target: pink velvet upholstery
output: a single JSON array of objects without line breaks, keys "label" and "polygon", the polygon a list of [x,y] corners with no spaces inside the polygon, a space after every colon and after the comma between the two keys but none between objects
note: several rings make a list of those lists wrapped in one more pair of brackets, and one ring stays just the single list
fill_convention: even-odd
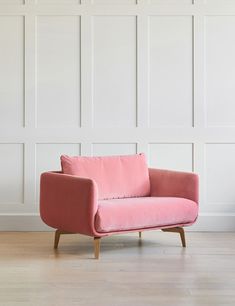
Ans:
[{"label": "pink velvet upholstery", "polygon": [[40,194],[40,214],[44,222],[48,225],[54,228],[63,230],[74,233],[79,233],[92,236],[96,235],[96,232],[94,228],[94,220],[97,209],[97,187],[95,182],[89,179],[52,172],[48,172],[41,175]]},{"label": "pink velvet upholstery", "polygon": [[[75,158],[76,168],[68,164],[74,159],[67,159],[63,166],[65,172],[72,171],[72,175],[56,172],[49,172],[41,174],[40,197],[40,213],[43,220],[47,225],[60,230],[75,233],[79,233],[95,237],[99,237],[124,232],[137,231],[190,225],[195,222],[198,212],[198,175],[191,173],[152,169],[145,169],[146,163],[144,155],[134,155],[133,159],[129,156],[121,157],[93,158],[94,173],[89,158]],[[82,175],[86,173],[86,177],[91,174],[91,178],[80,177],[73,174]],[[114,198],[118,199],[103,200],[103,198]],[[63,157],[62,162],[67,158]],[[104,180],[104,187],[101,181]]]},{"label": "pink velvet upholstery", "polygon": [[149,169],[149,173],[151,186],[151,196],[158,197],[177,197],[189,199],[197,203],[198,203],[198,175],[193,173],[182,172],[166,170],[154,169]]},{"label": "pink velvet upholstery", "polygon": [[97,183],[98,189],[98,195],[99,199],[120,198],[150,196],[150,185],[148,169],[145,156],[144,154],[137,154],[135,155],[123,156],[89,157],[79,157],[81,156],[71,157],[64,155],[61,156],[62,173],[93,179]]},{"label": "pink velvet upholstery", "polygon": [[127,231],[137,229],[142,230],[146,228],[162,227],[183,224],[191,224],[196,220],[198,212],[198,205],[194,202],[188,199],[172,197],[145,197],[139,198],[116,199],[99,201],[98,206],[98,210],[96,216],[95,225],[97,232]]}]

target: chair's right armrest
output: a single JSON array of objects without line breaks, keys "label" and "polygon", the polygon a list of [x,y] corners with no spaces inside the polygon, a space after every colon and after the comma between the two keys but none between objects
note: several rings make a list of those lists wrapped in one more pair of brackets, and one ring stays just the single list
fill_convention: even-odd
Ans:
[{"label": "chair's right armrest", "polygon": [[157,169],[153,169],[149,168],[149,173],[151,189],[151,196],[168,197],[180,197],[184,198],[189,199],[197,203],[198,203],[199,199],[199,182],[198,175],[194,173],[188,172],[182,172],[169,170]]},{"label": "chair's right armrest", "polygon": [[97,209],[97,188],[96,184],[93,180],[54,172],[46,172],[41,175],[40,188],[40,214],[43,221],[48,225],[55,228],[74,233],[79,233],[92,236],[94,235],[94,220]]}]

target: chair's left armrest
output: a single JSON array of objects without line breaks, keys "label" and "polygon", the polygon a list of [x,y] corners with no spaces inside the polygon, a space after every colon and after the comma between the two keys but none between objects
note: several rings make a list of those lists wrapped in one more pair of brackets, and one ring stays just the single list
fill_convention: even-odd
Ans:
[{"label": "chair's left armrest", "polygon": [[151,188],[151,196],[174,197],[180,197],[184,198],[189,199],[197,203],[198,203],[199,199],[199,180],[198,175],[194,173],[174,171],[157,169],[149,169],[149,173]]},{"label": "chair's left armrest", "polygon": [[96,232],[94,228],[94,221],[97,210],[97,188],[96,184],[93,180],[54,172],[46,172],[41,175],[40,194],[40,214],[43,221],[48,225],[54,228],[70,232],[79,233],[91,236],[95,236]]}]

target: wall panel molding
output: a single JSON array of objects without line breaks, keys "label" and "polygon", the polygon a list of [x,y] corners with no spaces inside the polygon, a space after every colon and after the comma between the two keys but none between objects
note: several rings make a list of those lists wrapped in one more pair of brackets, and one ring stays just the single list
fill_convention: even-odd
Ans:
[{"label": "wall panel molding", "polygon": [[[231,16],[221,16],[205,16],[205,73],[205,77],[206,91],[205,96],[206,108],[207,124],[209,127],[214,126],[223,127],[221,126],[231,127],[235,126],[234,104],[235,88],[234,89],[235,82],[235,74],[234,72],[235,62],[234,58],[235,46],[231,38],[234,34],[235,30],[235,15]],[[220,78],[222,74],[224,78]],[[216,71],[215,68],[215,62],[216,64]]]},{"label": "wall panel molding", "polygon": [[123,155],[136,154],[137,152],[137,144],[135,143],[93,143],[92,146],[92,155],[95,156],[103,156],[112,155],[110,156],[117,155]]},{"label": "wall panel molding", "polygon": [[150,114],[150,127],[156,127],[160,126],[167,127],[193,127],[193,65],[194,61],[193,56],[193,20],[192,16],[151,16],[149,20],[149,72],[150,78],[149,82],[150,98],[150,106],[149,110]]},{"label": "wall panel molding", "polygon": [[185,143],[149,143],[149,163],[152,168],[169,169],[169,170],[184,171],[192,172],[194,169],[194,161],[193,144]]},{"label": "wall panel molding", "polygon": [[24,165],[25,161],[24,154],[24,144],[20,143],[0,143],[0,152],[1,160],[0,164],[1,168],[0,181],[0,208],[2,204],[3,205],[11,206],[12,205],[20,205],[24,204],[24,189],[25,185],[24,178]]},{"label": "wall panel molding", "polygon": [[25,20],[24,16],[20,15],[13,16],[9,15],[3,16],[0,16],[0,38],[1,48],[0,65],[1,69],[0,76],[0,128],[13,127],[17,128],[25,126],[25,116],[24,112],[25,106],[25,69],[24,65],[25,59],[25,36],[24,32],[25,26]]},{"label": "wall panel molding", "polygon": [[133,127],[137,127],[137,69],[136,65],[137,61],[137,43],[136,39],[137,33],[137,21],[136,16],[96,16],[92,18],[93,30],[93,52],[92,56],[93,70],[93,126],[98,128],[103,127],[121,128]]},{"label": "wall panel molding", "polygon": [[39,16],[37,19],[37,104],[37,110],[36,114],[38,127],[61,127],[66,126],[73,127],[80,126],[80,86],[80,74],[81,70],[80,65],[80,31],[81,27],[80,22],[80,16]]}]

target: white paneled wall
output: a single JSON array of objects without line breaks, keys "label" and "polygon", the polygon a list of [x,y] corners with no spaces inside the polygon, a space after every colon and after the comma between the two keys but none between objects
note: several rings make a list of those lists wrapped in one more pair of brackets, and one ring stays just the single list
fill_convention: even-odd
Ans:
[{"label": "white paneled wall", "polygon": [[197,224],[191,229],[210,230],[235,230],[235,224],[235,31],[235,0],[230,0],[0,0],[0,192],[0,229],[11,230],[44,229],[38,214],[40,172],[60,169],[60,155],[106,155],[146,153],[150,166],[154,167],[197,172],[200,176],[200,216]]},{"label": "white paneled wall", "polygon": [[80,16],[37,16],[37,27],[36,40],[37,46],[37,84],[36,88],[37,92],[37,127],[75,127],[80,126],[80,37]]},{"label": "white paneled wall", "polygon": [[157,127],[161,126],[168,127],[192,127],[193,123],[192,113],[193,109],[193,91],[192,93],[193,62],[192,57],[193,53],[193,41],[192,30],[193,24],[192,16],[151,16],[149,19],[149,70],[150,78],[149,82],[150,98],[150,127]]},{"label": "white paneled wall", "polygon": [[7,126],[8,127],[16,128],[21,127],[24,123],[24,16],[0,16],[0,72],[0,98],[1,96],[0,105],[0,125],[2,128]]},{"label": "white paneled wall", "polygon": [[180,143],[174,144],[160,143],[154,144],[152,142],[149,146],[149,158],[151,166],[154,167],[164,169],[178,170],[192,172],[194,167],[193,166],[193,148],[192,144],[184,144]]},{"label": "white paneled wall", "polygon": [[7,206],[15,205],[19,205],[23,204],[24,200],[24,192],[23,188],[24,178],[24,161],[23,156],[24,152],[23,148],[23,144],[14,144],[4,143],[6,144],[0,143],[0,157],[1,155],[0,164],[1,168],[0,183],[0,199],[1,203]]},{"label": "white paneled wall", "polygon": [[235,71],[235,45],[233,37],[235,33],[235,16],[207,16],[205,20],[206,53],[205,57],[206,81],[207,121],[208,126],[226,126],[230,127],[235,125],[234,105]]},{"label": "white paneled wall", "polygon": [[119,128],[136,127],[136,78],[136,56],[137,52],[136,47],[136,32],[137,28],[136,17],[132,16],[94,16],[92,21],[93,25],[93,98],[93,126],[98,128],[101,127],[114,127]]}]

